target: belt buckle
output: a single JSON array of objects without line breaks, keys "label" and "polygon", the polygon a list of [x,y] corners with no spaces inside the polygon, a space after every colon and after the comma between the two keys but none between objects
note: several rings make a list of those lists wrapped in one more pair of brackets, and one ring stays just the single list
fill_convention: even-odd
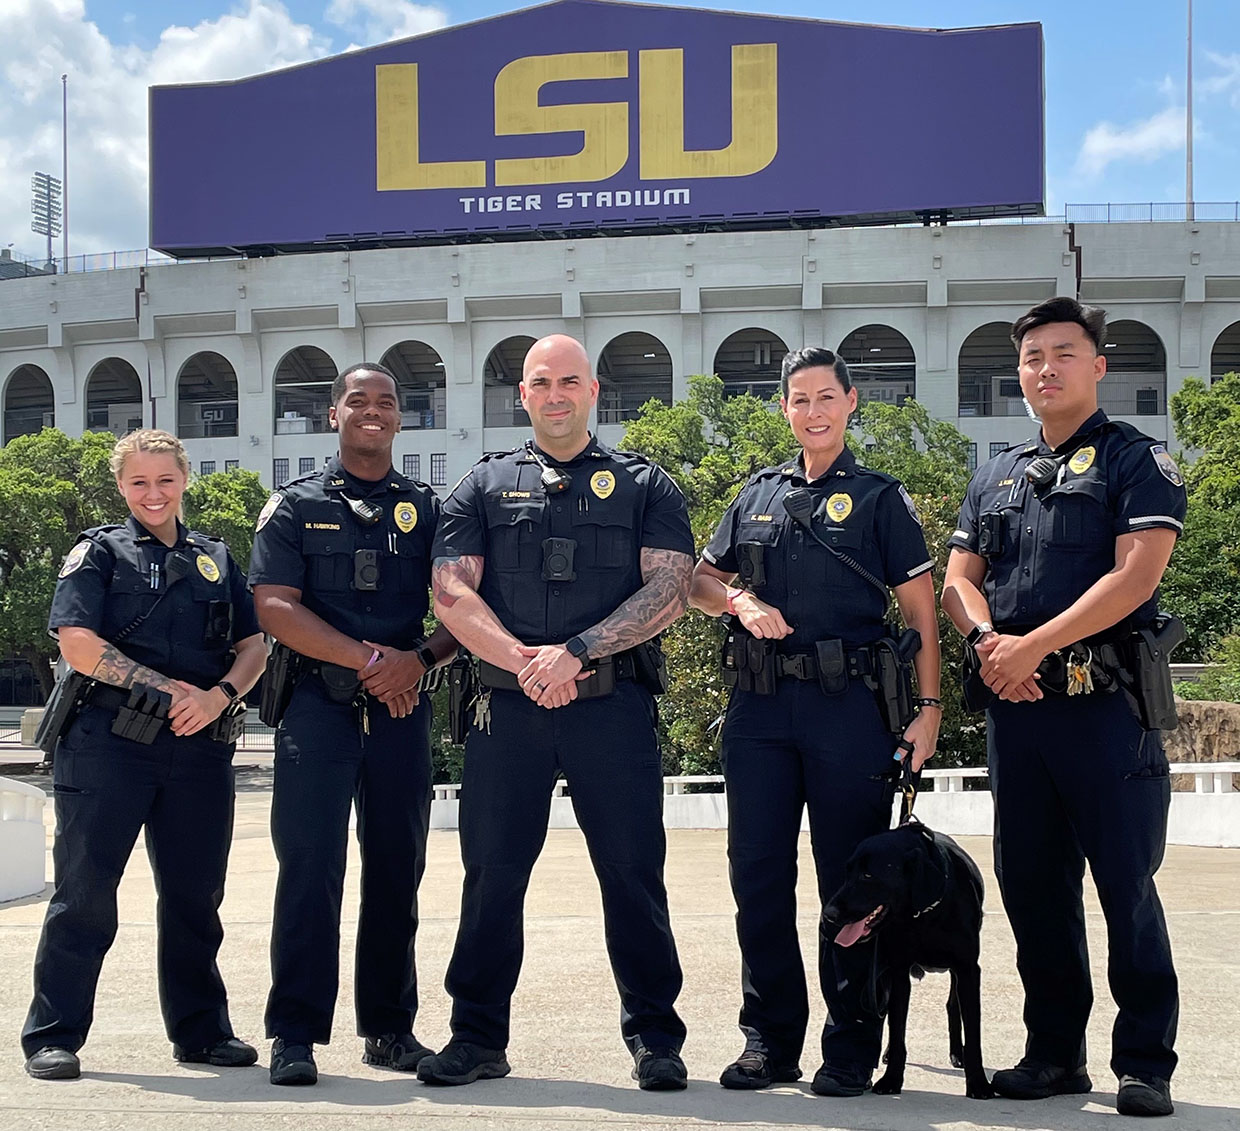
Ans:
[{"label": "belt buckle", "polygon": [[804,653],[784,656],[782,664],[784,672],[800,680],[808,680],[814,678],[814,672],[810,670],[809,655]]}]

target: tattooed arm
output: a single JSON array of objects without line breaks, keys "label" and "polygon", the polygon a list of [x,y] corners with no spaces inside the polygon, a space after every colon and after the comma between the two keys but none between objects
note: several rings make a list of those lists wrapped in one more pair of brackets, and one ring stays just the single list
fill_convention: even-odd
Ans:
[{"label": "tattooed arm", "polygon": [[483,575],[484,558],[477,555],[454,555],[434,558],[432,569],[432,585],[435,614],[459,643],[481,659],[510,671],[519,671],[525,664],[520,642],[508,632],[477,591]]},{"label": "tattooed arm", "polygon": [[62,626],[57,630],[61,651],[68,663],[76,670],[104,683],[124,689],[140,683],[171,694],[174,705],[186,696],[187,692],[179,682],[130,659],[116,646],[106,641],[91,629],[82,627]]}]

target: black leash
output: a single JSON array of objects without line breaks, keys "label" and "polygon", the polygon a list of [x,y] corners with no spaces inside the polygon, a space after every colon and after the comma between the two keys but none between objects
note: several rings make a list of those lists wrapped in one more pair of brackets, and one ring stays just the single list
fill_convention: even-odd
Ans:
[{"label": "black leash", "polygon": [[920,772],[914,772],[912,765],[914,744],[903,738],[897,744],[897,749],[904,751],[904,756],[901,760],[899,787],[902,793],[901,814],[898,824],[902,826],[913,820],[913,810],[920,778]]}]

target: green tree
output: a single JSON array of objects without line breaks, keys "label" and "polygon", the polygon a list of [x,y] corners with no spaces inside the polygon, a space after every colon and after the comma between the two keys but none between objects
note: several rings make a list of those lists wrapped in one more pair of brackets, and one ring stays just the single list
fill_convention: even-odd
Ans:
[{"label": "green tree", "polygon": [[1229,635],[1220,639],[1204,657],[1209,666],[1198,680],[1176,686],[1176,695],[1185,699],[1233,702],[1240,703],[1240,635]]},{"label": "green tree", "polygon": [[240,468],[192,478],[183,498],[185,521],[189,527],[224,540],[241,569],[248,571],[249,561],[258,514],[270,493],[263,487],[257,472]]}]

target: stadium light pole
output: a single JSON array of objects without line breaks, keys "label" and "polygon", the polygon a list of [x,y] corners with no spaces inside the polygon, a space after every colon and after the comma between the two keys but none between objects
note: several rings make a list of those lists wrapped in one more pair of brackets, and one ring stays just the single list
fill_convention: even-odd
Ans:
[{"label": "stadium light pole", "polygon": [[62,257],[64,261],[63,269],[66,274],[69,270],[68,215],[67,139],[67,73],[61,75],[62,85],[62,176],[61,180],[62,192],[62,215],[61,219],[62,227]]},{"label": "stadium light pole", "polygon": [[1192,9],[1192,0],[1187,0],[1187,72],[1186,95],[1186,198],[1187,220],[1191,221],[1195,219],[1193,175],[1193,94]]}]

